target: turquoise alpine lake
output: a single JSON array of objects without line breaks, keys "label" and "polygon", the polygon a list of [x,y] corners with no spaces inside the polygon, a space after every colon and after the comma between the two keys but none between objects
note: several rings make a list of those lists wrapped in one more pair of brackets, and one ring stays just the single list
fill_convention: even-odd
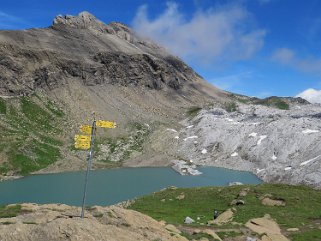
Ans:
[{"label": "turquoise alpine lake", "polygon": [[[170,168],[166,167],[160,168],[124,168],[105,170],[95,170],[90,172],[86,205],[99,205],[103,206],[113,204],[145,195],[162,189],[170,186],[185,187],[218,186],[223,186],[227,185],[231,182],[240,182],[244,184],[258,184],[263,182],[251,173],[231,170],[222,168],[208,167],[198,168],[204,174],[196,176],[182,176]],[[67,173],[32,175],[19,179],[0,182],[0,205],[15,203],[24,203],[28,202],[41,204],[48,203],[62,203],[72,205],[81,206],[85,176],[85,172],[71,172]]]}]

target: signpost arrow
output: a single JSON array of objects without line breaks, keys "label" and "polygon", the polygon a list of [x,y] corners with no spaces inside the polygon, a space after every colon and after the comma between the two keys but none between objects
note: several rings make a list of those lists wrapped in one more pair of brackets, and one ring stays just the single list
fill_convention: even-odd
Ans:
[{"label": "signpost arrow", "polygon": [[116,124],[115,122],[107,121],[98,120],[96,125],[98,126],[96,127],[109,128],[116,128]]}]

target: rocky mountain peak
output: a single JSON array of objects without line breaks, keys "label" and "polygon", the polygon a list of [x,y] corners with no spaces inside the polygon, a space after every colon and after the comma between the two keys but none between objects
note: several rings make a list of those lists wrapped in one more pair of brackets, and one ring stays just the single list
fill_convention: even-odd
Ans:
[{"label": "rocky mountain peak", "polygon": [[[86,11],[85,11],[78,14],[78,16],[66,15],[58,15],[53,21],[52,28],[57,29],[61,29],[66,27],[78,29],[83,29],[94,30],[103,33],[112,34],[117,36],[122,39],[132,43],[140,40],[140,38],[126,25],[122,23],[118,22],[111,22],[110,24],[106,24],[99,20],[92,14]],[[157,45],[149,43],[152,45]]]},{"label": "rocky mountain peak", "polygon": [[59,15],[53,20],[53,27],[66,26],[67,26],[80,29],[89,29],[104,30],[106,27],[106,25],[95,17],[95,16],[88,12],[85,11],[80,13],[79,12],[78,16],[66,15],[65,16]]}]

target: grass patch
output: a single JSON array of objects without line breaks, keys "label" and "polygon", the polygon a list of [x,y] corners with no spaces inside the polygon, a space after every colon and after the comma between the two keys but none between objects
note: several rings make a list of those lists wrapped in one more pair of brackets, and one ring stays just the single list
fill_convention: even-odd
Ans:
[{"label": "grass patch", "polygon": [[6,108],[7,110],[6,105],[5,99],[4,101],[1,97],[0,99],[0,114],[6,114]]},{"label": "grass patch", "polygon": [[294,234],[290,236],[292,241],[320,241],[321,239],[321,230],[316,228],[314,230],[304,231],[297,234]]},{"label": "grass patch", "polygon": [[102,216],[105,214],[98,212],[100,213],[95,213],[94,212],[93,217],[98,218],[104,217]]},{"label": "grass patch", "polygon": [[[251,186],[213,187],[193,188],[181,188],[173,190],[169,189],[148,195],[137,199],[129,208],[133,209],[146,214],[158,220],[164,220],[168,223],[176,225],[182,225],[184,219],[188,216],[197,221],[197,222],[191,225],[197,226],[208,221],[213,219],[213,210],[216,209],[222,212],[230,208],[230,202],[235,199],[242,189],[246,187],[250,188],[248,195],[242,198],[245,202],[245,205],[236,206],[237,211],[235,212],[233,221],[244,224],[250,219],[255,218],[262,217],[266,214],[270,214],[280,226],[284,230],[288,228],[296,227],[302,230],[308,226],[314,225],[315,220],[321,220],[321,192],[307,187],[271,184],[261,184],[263,185]],[[272,207],[263,205],[259,197],[269,193],[273,198],[285,200],[287,206],[281,207]],[[297,234],[292,234],[293,240],[321,240],[319,239],[308,239],[310,237],[319,237],[321,231],[316,227],[310,230],[306,234],[308,238],[303,239]],[[175,198],[184,192],[185,197],[182,201]],[[232,224],[222,225],[222,228],[232,228]],[[202,217],[199,222],[196,217]]]},{"label": "grass patch", "polygon": [[46,108],[52,112],[52,113],[58,117],[60,117],[60,118],[65,116],[65,114],[60,108],[55,105],[55,103],[49,100],[48,101],[46,105]]},{"label": "grass patch", "polygon": [[238,106],[237,106],[236,102],[232,101],[234,102],[228,102],[224,104],[224,109],[228,112],[234,112],[238,110]]},{"label": "grass patch", "polygon": [[32,221],[23,221],[23,224],[38,224],[36,222]]},{"label": "grass patch", "polygon": [[257,99],[253,101],[254,104],[258,104],[268,106],[277,108],[283,110],[289,110],[289,104],[280,98],[280,97],[279,97],[274,96],[263,99]]},{"label": "grass patch", "polygon": [[202,108],[197,106],[192,106],[194,107],[190,107],[187,111],[188,112],[186,112],[189,117],[192,118],[196,116]]},{"label": "grass patch", "polygon": [[52,119],[50,114],[32,101],[30,98],[26,97],[22,97],[21,100],[21,108],[22,112],[31,122],[35,123],[38,128],[43,130],[47,132],[54,130],[54,127],[50,124]]},{"label": "grass patch", "polygon": [[225,231],[223,232],[216,232],[216,233],[220,238],[225,239],[223,238],[233,237],[237,237],[243,234],[238,232],[232,231],[228,231],[230,232]]},{"label": "grass patch", "polygon": [[203,233],[191,234],[184,232],[183,233],[182,231],[181,236],[183,236],[189,240],[200,240],[204,238],[205,238],[210,241],[215,241],[218,239],[214,239],[211,235]]},{"label": "grass patch", "polygon": [[9,206],[0,206],[0,218],[7,218],[16,217],[21,211],[21,205],[11,205]]},{"label": "grass patch", "polygon": [[[55,162],[60,156],[60,149],[64,144],[59,137],[62,131],[59,127],[64,119],[55,115],[46,109],[40,106],[45,106],[48,100],[43,100],[36,96],[38,98],[37,103],[30,97],[24,97],[14,98],[6,100],[6,115],[0,115],[0,129],[1,133],[0,140],[0,151],[4,152],[7,159],[0,165],[0,174],[6,174],[27,175],[33,172],[41,169]],[[36,104],[42,100],[43,104]],[[52,107],[54,102],[49,102]]]}]

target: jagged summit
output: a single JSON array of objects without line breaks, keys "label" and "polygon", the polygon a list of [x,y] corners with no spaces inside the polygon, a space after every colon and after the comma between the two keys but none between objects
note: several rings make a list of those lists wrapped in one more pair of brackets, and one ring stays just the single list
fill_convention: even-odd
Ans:
[{"label": "jagged summit", "polygon": [[76,16],[73,16],[68,14],[63,16],[64,15],[58,15],[53,21],[52,27],[54,28],[58,28],[64,26],[66,26],[79,29],[91,29],[112,34],[114,34],[117,32],[112,28],[115,27],[118,31],[121,30],[132,33],[133,32],[129,30],[129,27],[124,24],[122,24],[114,22],[110,25],[108,25],[99,20],[93,15],[90,13],[86,11],[80,13]]},{"label": "jagged summit", "polygon": [[53,26],[57,25],[61,25],[61,24],[65,25],[69,25],[73,27],[87,28],[93,25],[105,25],[100,21],[95,17],[95,16],[88,12],[85,11],[80,13],[79,12],[78,16],[67,15],[63,16],[64,15],[58,15],[53,21]]}]

